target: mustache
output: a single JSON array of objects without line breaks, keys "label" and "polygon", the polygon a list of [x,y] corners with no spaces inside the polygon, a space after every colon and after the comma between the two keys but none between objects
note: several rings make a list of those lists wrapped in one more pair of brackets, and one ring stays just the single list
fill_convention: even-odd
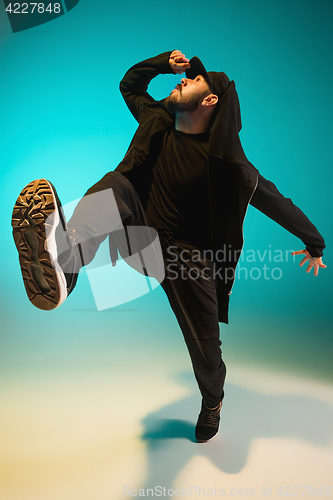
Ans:
[{"label": "mustache", "polygon": [[182,84],[177,84],[176,87],[179,91],[181,95],[182,93]]}]

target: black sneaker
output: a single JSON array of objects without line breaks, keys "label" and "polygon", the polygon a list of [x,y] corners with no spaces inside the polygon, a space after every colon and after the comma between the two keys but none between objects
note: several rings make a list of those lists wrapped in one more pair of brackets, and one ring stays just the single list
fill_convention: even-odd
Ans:
[{"label": "black sneaker", "polygon": [[202,443],[210,441],[217,433],[219,429],[220,415],[221,408],[222,402],[216,407],[212,409],[206,407],[203,399],[202,404],[201,411],[199,415],[195,430],[195,436],[198,442]]},{"label": "black sneaker", "polygon": [[29,299],[33,305],[42,310],[48,310],[55,309],[64,301],[74,288],[77,280],[79,270],[81,266],[79,248],[74,239],[69,236],[65,219],[60,201],[52,184],[44,179],[30,182],[22,191],[15,204],[12,217],[13,236],[18,251],[24,285]]}]

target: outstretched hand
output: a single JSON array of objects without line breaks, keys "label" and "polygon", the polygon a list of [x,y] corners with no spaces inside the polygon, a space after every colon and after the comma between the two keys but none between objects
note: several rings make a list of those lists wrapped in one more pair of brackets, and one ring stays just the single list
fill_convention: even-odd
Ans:
[{"label": "outstretched hand", "polygon": [[314,275],[316,276],[318,275],[319,267],[324,268],[328,267],[322,263],[322,257],[311,257],[310,253],[305,249],[301,250],[293,252],[292,251],[292,255],[296,255],[303,254],[306,256],[301,260],[299,265],[302,267],[305,262],[310,261],[305,272],[309,273],[313,267],[314,269]]},{"label": "outstretched hand", "polygon": [[179,50],[175,50],[170,54],[169,61],[169,65],[172,70],[175,74],[181,74],[185,72],[185,70],[190,68],[189,59],[185,57],[185,55]]}]

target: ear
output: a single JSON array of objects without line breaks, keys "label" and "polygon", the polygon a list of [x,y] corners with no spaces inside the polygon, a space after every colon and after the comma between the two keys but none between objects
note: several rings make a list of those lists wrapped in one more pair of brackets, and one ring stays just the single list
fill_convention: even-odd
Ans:
[{"label": "ear", "polygon": [[201,104],[204,106],[215,106],[218,102],[218,96],[214,94],[210,94],[204,98]]}]

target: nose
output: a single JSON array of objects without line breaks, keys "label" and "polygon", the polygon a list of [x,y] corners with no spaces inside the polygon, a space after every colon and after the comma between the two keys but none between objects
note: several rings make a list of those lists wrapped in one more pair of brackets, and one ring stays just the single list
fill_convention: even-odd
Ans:
[{"label": "nose", "polygon": [[181,81],[182,85],[185,86],[187,85],[187,79],[186,78],[182,78]]}]

